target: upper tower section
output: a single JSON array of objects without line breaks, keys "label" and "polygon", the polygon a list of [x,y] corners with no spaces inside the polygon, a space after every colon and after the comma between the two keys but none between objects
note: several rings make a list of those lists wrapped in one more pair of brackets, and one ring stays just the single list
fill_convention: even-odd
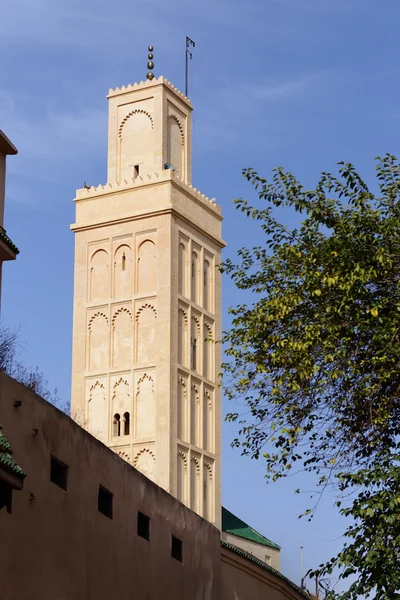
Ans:
[{"label": "upper tower section", "polygon": [[186,183],[191,183],[191,133],[192,127],[191,114],[193,109],[190,100],[186,97],[164,77],[157,78],[109,91],[108,181],[121,183],[125,180],[161,173],[167,163],[171,165],[180,178]]}]

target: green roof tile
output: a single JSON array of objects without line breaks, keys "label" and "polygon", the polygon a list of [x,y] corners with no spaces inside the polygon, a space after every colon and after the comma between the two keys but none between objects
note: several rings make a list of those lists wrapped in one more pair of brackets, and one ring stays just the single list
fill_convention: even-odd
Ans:
[{"label": "green roof tile", "polygon": [[12,457],[12,452],[11,447],[0,425],[0,466],[11,472],[21,479],[25,478],[26,474],[24,472],[21,468]]},{"label": "green roof tile", "polygon": [[303,590],[293,582],[278,571],[269,565],[260,560],[244,551],[221,540],[221,546],[252,562],[260,567],[264,570],[270,572],[284,581],[291,587],[296,590],[299,594],[308,600],[310,600],[310,594],[305,590]]},{"label": "green roof tile", "polygon": [[19,254],[19,250],[17,247],[7,235],[4,230],[0,228],[0,238],[15,254]]},{"label": "green roof tile", "polygon": [[265,546],[280,550],[280,546],[270,540],[255,530],[224,507],[222,507],[222,530],[225,532],[259,544]]}]

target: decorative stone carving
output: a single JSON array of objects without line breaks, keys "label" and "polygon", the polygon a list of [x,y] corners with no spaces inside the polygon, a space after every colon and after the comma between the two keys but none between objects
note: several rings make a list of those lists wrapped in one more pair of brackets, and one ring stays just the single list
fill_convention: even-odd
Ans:
[{"label": "decorative stone carving", "polygon": [[153,453],[148,449],[144,448],[135,456],[134,463],[134,467],[140,471],[150,479],[154,481],[155,479],[155,457]]},{"label": "decorative stone carving", "polygon": [[107,251],[103,249],[99,249],[92,254],[90,261],[89,292],[90,302],[96,302],[104,300],[109,297],[109,260]]},{"label": "decorative stone carving", "polygon": [[135,419],[136,426],[135,430],[137,439],[146,438],[151,438],[155,436],[155,419],[156,409],[155,400],[154,381],[153,376],[151,376],[146,373],[137,381]]},{"label": "decorative stone carving", "polygon": [[108,317],[102,312],[96,312],[91,318],[88,325],[89,335],[89,369],[92,371],[99,371],[107,368],[109,360],[108,355],[109,336]]}]

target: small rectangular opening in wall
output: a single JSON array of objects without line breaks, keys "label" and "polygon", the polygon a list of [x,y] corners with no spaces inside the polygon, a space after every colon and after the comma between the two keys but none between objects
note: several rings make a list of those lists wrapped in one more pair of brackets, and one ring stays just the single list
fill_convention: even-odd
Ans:
[{"label": "small rectangular opening in wall", "polygon": [[183,557],[182,550],[182,541],[174,536],[172,534],[171,547],[171,556],[175,559],[181,562],[182,562],[182,555]]},{"label": "small rectangular opening in wall", "polygon": [[62,489],[67,490],[68,466],[54,456],[52,454],[51,459],[51,465],[50,478],[52,482]]},{"label": "small rectangular opening in wall", "polygon": [[139,165],[134,165],[134,173],[133,177],[136,178],[138,177],[140,173],[139,172],[140,168]]},{"label": "small rectangular opening in wall", "polygon": [[147,540],[149,540],[150,536],[150,518],[142,513],[138,511],[137,526],[137,535]]},{"label": "small rectangular opening in wall", "polygon": [[10,484],[4,481],[0,480],[0,511],[4,507],[6,507],[7,512],[11,514],[12,510],[12,488]]},{"label": "small rectangular opening in wall", "polygon": [[112,520],[113,514],[113,494],[105,488],[99,484],[98,501],[98,511],[100,512]]}]

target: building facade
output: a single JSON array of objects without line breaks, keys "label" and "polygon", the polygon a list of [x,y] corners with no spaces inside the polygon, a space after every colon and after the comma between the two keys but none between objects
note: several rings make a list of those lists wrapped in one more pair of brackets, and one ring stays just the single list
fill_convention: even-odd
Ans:
[{"label": "building facade", "polygon": [[210,522],[220,527],[221,503],[221,392],[218,382],[221,359],[220,345],[214,343],[221,336],[221,280],[217,266],[221,260],[221,212],[219,206],[191,186],[191,102],[167,81],[161,78],[109,91],[108,184],[78,190],[76,194],[75,259],[72,389],[72,416],[85,428],[120,456]]}]

